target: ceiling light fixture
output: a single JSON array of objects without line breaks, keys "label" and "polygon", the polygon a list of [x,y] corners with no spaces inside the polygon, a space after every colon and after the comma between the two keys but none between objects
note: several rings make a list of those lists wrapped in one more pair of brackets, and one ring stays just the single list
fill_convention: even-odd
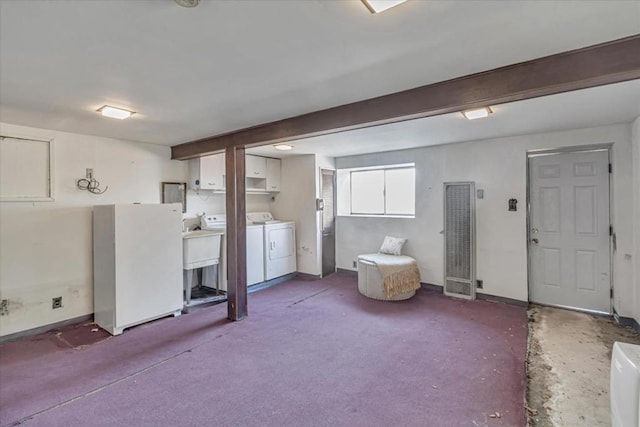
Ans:
[{"label": "ceiling light fixture", "polygon": [[135,112],[130,111],[110,106],[105,105],[96,110],[96,111],[102,114],[102,116],[119,119],[121,120],[126,119],[132,116]]},{"label": "ceiling light fixture", "polygon": [[174,0],[176,4],[180,5],[180,6],[189,8],[197,6],[199,4],[199,0]]},{"label": "ceiling light fixture", "polygon": [[462,115],[468,119],[471,120],[488,117],[489,115],[493,113],[493,112],[490,107],[484,107],[482,108],[465,111],[462,112]]},{"label": "ceiling light fixture", "polygon": [[275,147],[273,148],[283,151],[288,151],[292,149],[293,147],[292,145],[284,144],[277,144],[272,146]]},{"label": "ceiling light fixture", "polygon": [[361,0],[370,11],[372,13],[379,13],[384,11],[392,7],[396,6],[405,2],[407,0]]}]

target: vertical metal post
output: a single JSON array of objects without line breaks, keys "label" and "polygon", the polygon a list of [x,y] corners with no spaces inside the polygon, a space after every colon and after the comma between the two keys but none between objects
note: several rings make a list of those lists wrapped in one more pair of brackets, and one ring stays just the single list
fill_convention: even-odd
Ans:
[{"label": "vertical metal post", "polygon": [[226,188],[227,241],[227,276],[228,318],[234,321],[242,319],[248,315],[247,304],[246,248],[246,202],[245,179],[245,147],[228,147],[225,152]]}]

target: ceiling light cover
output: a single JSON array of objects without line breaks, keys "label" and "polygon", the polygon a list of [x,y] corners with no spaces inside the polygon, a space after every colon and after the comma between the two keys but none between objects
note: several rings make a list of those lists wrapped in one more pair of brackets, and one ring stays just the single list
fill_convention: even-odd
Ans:
[{"label": "ceiling light cover", "polygon": [[396,6],[405,2],[407,0],[362,0],[366,7],[373,13],[379,13],[384,11],[392,7]]},{"label": "ceiling light cover", "polygon": [[273,146],[275,147],[273,148],[279,149],[277,150],[287,151],[292,149],[293,147],[292,145],[284,144],[278,144]]},{"label": "ceiling light cover", "polygon": [[174,0],[176,4],[177,4],[183,7],[188,7],[188,8],[197,6],[199,4],[199,0]]},{"label": "ceiling light cover", "polygon": [[488,117],[492,112],[491,108],[489,107],[483,107],[483,108],[471,110],[466,111],[462,112],[463,116],[470,120],[474,120],[476,119]]},{"label": "ceiling light cover", "polygon": [[134,112],[114,107],[105,105],[96,111],[102,114],[102,116],[119,119],[121,120],[126,119],[132,116]]}]

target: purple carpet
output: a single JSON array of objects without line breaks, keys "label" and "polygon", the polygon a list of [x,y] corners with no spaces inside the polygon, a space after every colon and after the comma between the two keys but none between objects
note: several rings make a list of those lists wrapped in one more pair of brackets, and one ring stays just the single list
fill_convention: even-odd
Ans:
[{"label": "purple carpet", "polygon": [[249,318],[239,322],[226,321],[226,304],[205,308],[177,318],[167,318],[127,330],[123,335],[75,349],[58,345],[52,333],[0,345],[0,425],[22,424],[32,426],[157,426],[164,425],[249,426],[525,426],[525,369],[527,324],[525,308],[491,302],[455,300],[434,292],[420,290],[413,299],[399,302],[374,301],[359,295],[355,277],[336,274],[320,281],[295,280],[249,295]]}]

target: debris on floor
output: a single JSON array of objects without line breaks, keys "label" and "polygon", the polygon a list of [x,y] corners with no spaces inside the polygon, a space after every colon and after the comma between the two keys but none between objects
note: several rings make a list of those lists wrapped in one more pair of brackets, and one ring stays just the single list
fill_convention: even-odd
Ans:
[{"label": "debris on floor", "polygon": [[106,331],[100,328],[93,322],[86,322],[80,324],[68,326],[60,329],[51,331],[52,337],[55,340],[56,344],[62,347],[69,347],[75,349],[81,349],[85,347],[105,340],[112,336]]},{"label": "debris on floor", "polygon": [[527,364],[528,387],[526,407],[529,427],[554,427],[580,425],[595,427],[602,426],[610,426],[609,373],[613,343],[617,341],[640,344],[640,336],[633,329],[621,326],[609,317],[592,315],[568,310],[533,305],[529,311],[529,344]]}]

